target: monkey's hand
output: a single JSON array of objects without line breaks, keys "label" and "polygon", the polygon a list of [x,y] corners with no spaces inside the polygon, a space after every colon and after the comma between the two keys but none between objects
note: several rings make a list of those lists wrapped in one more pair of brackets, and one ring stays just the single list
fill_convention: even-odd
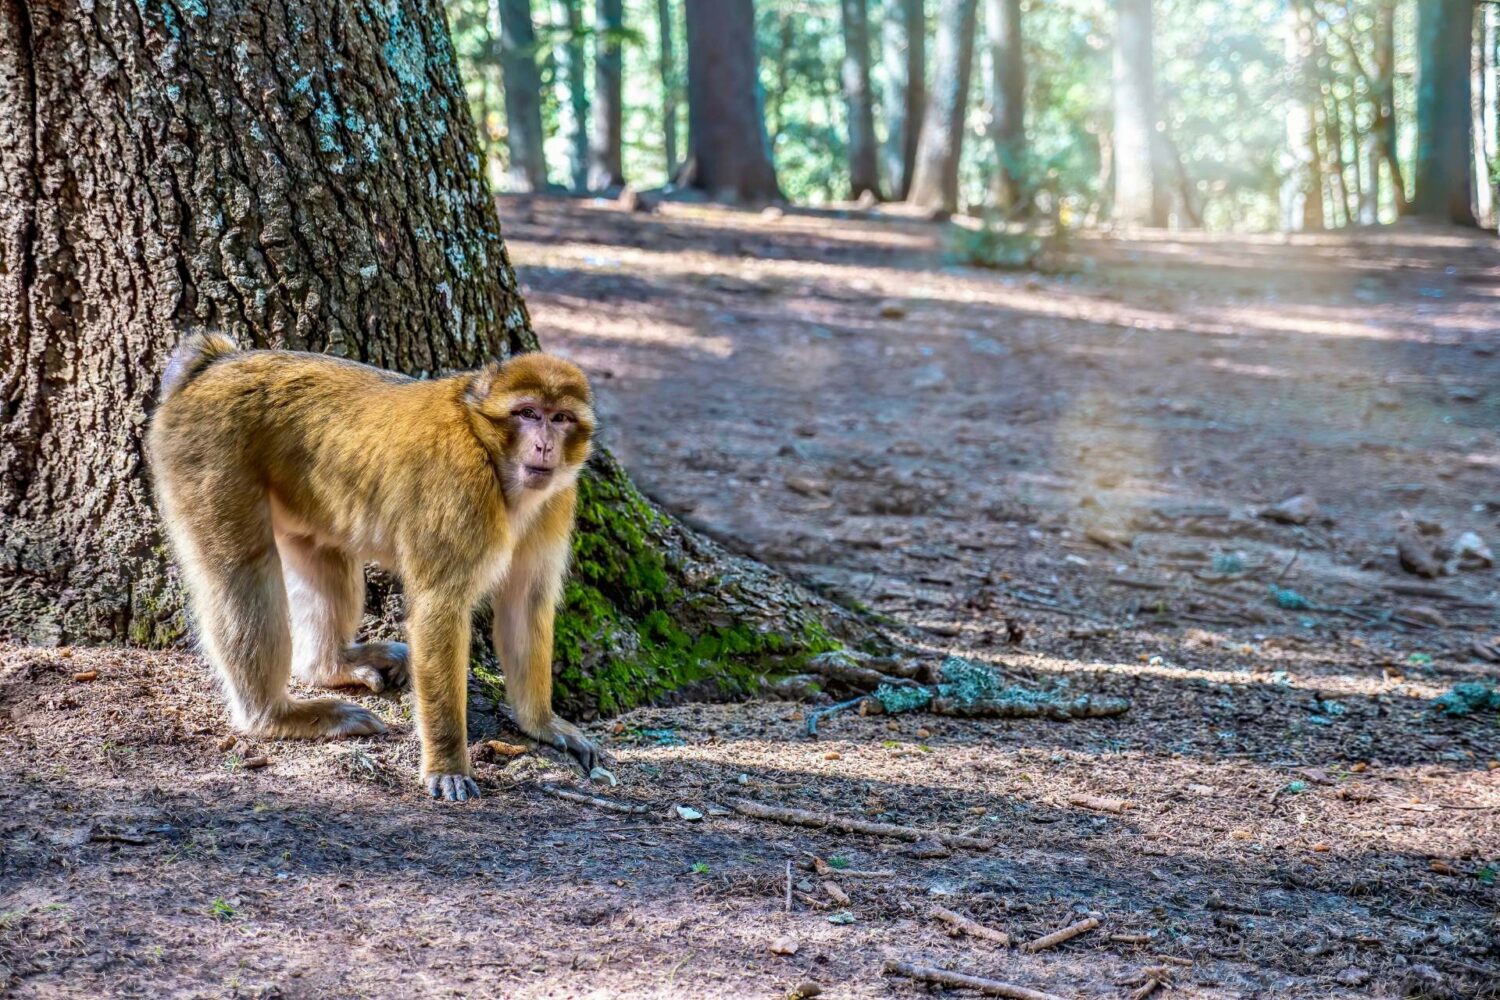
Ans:
[{"label": "monkey's hand", "polygon": [[546,724],[527,734],[573,757],[580,765],[586,774],[590,774],[594,768],[604,764],[606,757],[602,750],[571,723],[555,716]]},{"label": "monkey's hand", "polygon": [[388,690],[398,690],[408,686],[410,655],[408,644],[391,642],[369,642],[351,645],[343,651],[341,658],[349,676],[378,694]]},{"label": "monkey's hand", "polygon": [[479,789],[472,777],[462,774],[431,774],[425,778],[427,788],[432,798],[444,801],[462,802],[480,797]]}]

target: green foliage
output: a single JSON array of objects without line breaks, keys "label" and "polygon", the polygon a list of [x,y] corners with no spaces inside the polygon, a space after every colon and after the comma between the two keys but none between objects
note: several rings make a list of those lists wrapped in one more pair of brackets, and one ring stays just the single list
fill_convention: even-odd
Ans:
[{"label": "green foliage", "polygon": [[1016,231],[996,224],[987,215],[978,229],[960,225],[950,226],[948,257],[951,262],[962,265],[1002,270],[1022,270],[1036,267],[1046,245],[1041,237],[1030,231]]}]

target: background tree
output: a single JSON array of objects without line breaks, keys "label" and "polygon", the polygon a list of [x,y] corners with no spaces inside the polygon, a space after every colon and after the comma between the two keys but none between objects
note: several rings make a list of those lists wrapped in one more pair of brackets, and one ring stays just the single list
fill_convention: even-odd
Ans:
[{"label": "background tree", "polygon": [[1003,210],[1011,210],[1022,205],[1026,199],[1025,184],[1025,63],[1020,0],[986,0],[986,24],[991,56],[990,102],[991,106],[990,136],[995,147],[996,163],[992,188],[996,205]]},{"label": "background tree", "polygon": [[950,212],[957,211],[959,199],[959,171],[968,105],[976,16],[976,0],[942,0],[939,7],[934,55],[934,75],[926,107],[907,201],[917,206]]},{"label": "background tree", "polygon": [[1167,204],[1157,128],[1158,116],[1156,99],[1152,0],[1116,0],[1115,40],[1113,50],[1113,163],[1114,179],[1113,218],[1124,225],[1163,226],[1167,223]]},{"label": "background tree", "polygon": [[[46,643],[118,639],[165,643],[183,635],[180,605],[149,498],[141,440],[165,361],[184,328],[213,327],[248,345],[320,350],[415,374],[461,369],[538,346],[484,179],[441,7],[435,0],[409,0],[391,9],[357,0],[257,0],[204,7],[103,0],[91,6],[0,4],[0,381],[7,417],[0,425],[0,633]],[[556,663],[563,700],[586,707],[620,708],[708,675],[732,689],[753,677],[757,663],[827,643],[815,601],[760,566],[730,556],[659,513],[604,453],[582,479],[580,532],[557,634]]]},{"label": "background tree", "polygon": [[590,134],[588,75],[586,48],[586,32],[583,21],[582,0],[556,0],[554,7],[556,18],[558,132],[565,137],[566,142],[569,188],[575,192],[584,192],[589,188]]},{"label": "background tree", "polygon": [[887,135],[884,147],[885,175],[888,193],[893,199],[904,200],[908,194],[926,102],[925,69],[926,37],[926,19],[922,0],[885,0],[881,34],[883,75],[882,110]]},{"label": "background tree", "polygon": [[781,195],[767,137],[757,77],[754,0],[686,0],[688,60],[689,143],[688,184],[715,197],[741,201],[779,200]]},{"label": "background tree", "polygon": [[1322,190],[1323,165],[1319,150],[1316,104],[1320,99],[1317,43],[1314,12],[1309,0],[1291,0],[1286,13],[1286,34],[1288,81],[1288,97],[1286,103],[1286,150],[1282,200],[1282,228],[1287,231],[1320,230],[1324,228],[1324,210]]},{"label": "background tree", "polygon": [[590,149],[589,187],[595,191],[622,186],[625,182],[622,165],[622,59],[621,48],[624,29],[623,0],[596,0],[596,13],[594,27],[595,53],[595,81]]},{"label": "background tree", "polygon": [[1416,45],[1418,57],[1416,101],[1417,141],[1413,197],[1409,209],[1411,214],[1469,225],[1475,225],[1470,189],[1471,159],[1470,65],[1474,7],[1472,0],[1422,0],[1417,7]]},{"label": "background tree", "polygon": [[846,104],[850,174],[850,197],[858,199],[867,193],[878,198],[880,193],[878,147],[875,133],[868,15],[868,0],[840,0],[844,47],[844,55],[841,74]]},{"label": "background tree", "polygon": [[677,116],[679,93],[679,82],[673,41],[675,32],[673,10],[670,0],[656,0],[659,45],[658,65],[662,89],[662,134],[666,176],[675,176],[679,166],[677,131]]},{"label": "background tree", "polygon": [[491,30],[499,40],[500,61],[503,75],[509,157],[508,186],[516,191],[540,191],[547,187],[547,179],[541,111],[541,81],[536,62],[537,41],[532,18],[530,0],[490,0]]}]

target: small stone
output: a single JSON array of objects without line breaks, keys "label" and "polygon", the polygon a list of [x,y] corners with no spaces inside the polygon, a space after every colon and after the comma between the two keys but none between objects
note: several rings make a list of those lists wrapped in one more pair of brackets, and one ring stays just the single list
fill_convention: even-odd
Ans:
[{"label": "small stone", "polygon": [[1459,535],[1452,544],[1453,557],[1461,569],[1480,569],[1492,567],[1496,561],[1492,551],[1478,534],[1470,530]]},{"label": "small stone", "polygon": [[766,207],[761,211],[760,216],[763,220],[770,221],[777,221],[783,218],[785,214],[784,210],[777,206],[771,205]]},{"label": "small stone", "polygon": [[703,820],[703,813],[690,807],[682,805],[676,805],[675,810],[680,819],[689,822],[696,822]]},{"label": "small stone", "polygon": [[893,319],[900,319],[907,317],[907,311],[905,307],[898,303],[892,302],[888,302],[881,305],[879,314],[882,318]]},{"label": "small stone", "polygon": [[1283,524],[1304,525],[1319,515],[1319,505],[1312,496],[1305,494],[1297,494],[1278,503],[1262,509],[1258,515],[1263,519]]},{"label": "small stone", "polygon": [[1354,966],[1349,966],[1337,973],[1335,977],[1336,981],[1342,985],[1350,987],[1360,987],[1369,981],[1371,975],[1368,971]]},{"label": "small stone", "polygon": [[837,925],[847,925],[856,922],[856,917],[849,910],[844,910],[833,914],[827,918],[828,922]]},{"label": "small stone", "polygon": [[807,496],[826,496],[832,491],[828,481],[809,477],[793,475],[787,476],[784,481],[787,488],[797,493]]},{"label": "small stone", "polygon": [[773,954],[789,956],[794,955],[798,952],[800,945],[799,941],[795,938],[789,936],[779,938],[770,943],[769,949]]},{"label": "small stone", "polygon": [[820,984],[812,981],[807,981],[797,985],[790,993],[788,1000],[810,1000],[823,994],[823,989]]},{"label": "small stone", "polygon": [[917,729],[916,734],[917,738],[923,740],[931,738],[932,732],[924,727]]},{"label": "small stone", "polygon": [[217,744],[217,749],[221,752],[227,752],[233,749],[238,741],[238,737],[232,733],[222,738]]},{"label": "small stone", "polygon": [[930,859],[945,858],[951,856],[952,852],[947,846],[936,840],[925,840],[916,842],[907,847],[902,853],[909,857],[919,859]]}]

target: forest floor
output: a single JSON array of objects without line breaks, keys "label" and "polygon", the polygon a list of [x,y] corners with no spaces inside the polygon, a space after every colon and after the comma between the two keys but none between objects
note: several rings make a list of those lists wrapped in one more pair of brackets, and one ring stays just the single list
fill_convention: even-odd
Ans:
[{"label": "forest floor", "polygon": [[[599,203],[502,199],[506,235],[543,341],[596,375],[608,442],[654,498],[723,541],[926,634],[931,648],[994,664],[1019,682],[1130,697],[1124,717],[1077,722],[832,715],[809,740],[804,705],[776,701],[647,709],[590,725],[616,755],[620,787],[595,792],[648,810],[624,815],[546,795],[544,783],[577,781],[549,754],[498,757],[484,741],[523,742],[474,705],[478,804],[442,807],[419,792],[406,702],[362,697],[395,724],[393,735],[325,745],[233,741],[205,666],[188,654],[0,647],[0,993],[17,996],[782,997],[811,982],[827,997],[919,998],[925,987],[881,972],[887,958],[954,969],[1070,998],[1135,996],[1148,966],[1171,974],[1158,996],[1192,998],[1494,997],[1500,994],[1500,717],[1444,714],[1435,701],[1456,683],[1500,677],[1496,569],[1475,567],[1426,581],[1398,566],[1397,531],[1434,548],[1468,531],[1500,543],[1500,252],[1492,238],[1416,227],[1309,238],[1080,237],[1047,274],[989,272],[948,264],[946,227],[890,214],[756,213],[677,204],[649,217]],[[733,813],[736,798],[990,838],[988,851],[791,827]],[[1099,927],[1038,953],[946,931],[932,907],[953,909],[1024,942],[1093,915]],[[1306,524],[1277,523],[1258,512],[1298,494],[1317,501]]]}]

